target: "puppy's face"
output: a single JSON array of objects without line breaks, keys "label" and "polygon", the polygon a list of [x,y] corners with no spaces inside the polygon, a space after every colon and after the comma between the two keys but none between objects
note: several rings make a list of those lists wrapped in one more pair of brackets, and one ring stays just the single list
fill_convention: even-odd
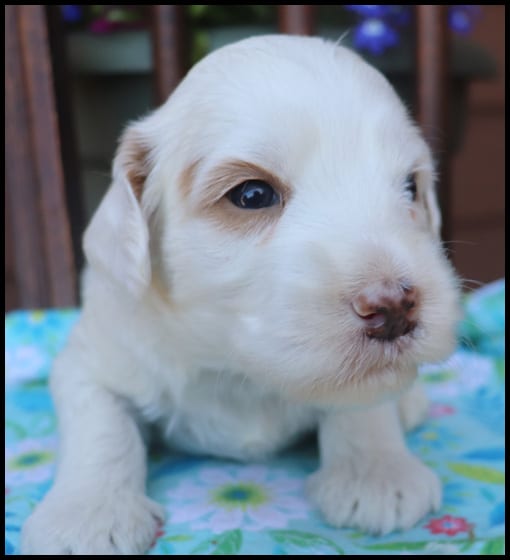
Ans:
[{"label": "puppy's face", "polygon": [[[318,39],[276,36],[246,40],[213,53],[194,68],[165,105],[127,131],[117,157],[112,188],[86,234],[85,247],[92,266],[127,284],[131,298],[161,297],[160,312],[170,321],[177,321],[190,342],[179,349],[191,363],[243,373],[254,380],[309,400],[365,402],[403,388],[412,380],[417,363],[445,358],[454,347],[454,326],[458,316],[456,281],[437,238],[440,221],[433,189],[433,166],[428,148],[391,87],[381,75],[348,50]],[[106,237],[116,241],[116,249],[105,247]],[[115,215],[121,205],[122,218]]]}]

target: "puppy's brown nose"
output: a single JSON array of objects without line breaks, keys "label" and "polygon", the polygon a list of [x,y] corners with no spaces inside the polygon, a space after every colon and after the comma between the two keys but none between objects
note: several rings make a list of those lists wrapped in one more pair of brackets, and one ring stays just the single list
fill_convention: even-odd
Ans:
[{"label": "puppy's brown nose", "polygon": [[368,337],[387,341],[391,341],[410,332],[415,329],[418,303],[418,292],[416,288],[403,283],[379,282],[366,287],[352,302],[352,307],[356,315],[363,320],[365,332]]}]

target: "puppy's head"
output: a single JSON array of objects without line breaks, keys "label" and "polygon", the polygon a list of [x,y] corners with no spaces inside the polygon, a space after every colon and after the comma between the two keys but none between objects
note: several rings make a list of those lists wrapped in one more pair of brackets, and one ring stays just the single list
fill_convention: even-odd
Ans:
[{"label": "puppy's head", "polygon": [[113,281],[132,299],[158,298],[161,320],[179,324],[181,359],[202,368],[212,367],[243,373],[252,379],[310,400],[364,402],[401,389],[413,379],[417,363],[445,358],[454,347],[454,326],[458,316],[456,280],[439,241],[440,218],[434,192],[434,171],[430,152],[391,86],[382,75],[349,50],[317,38],[270,36],[245,40],[212,53],[193,68],[165,105],[127,130],[114,165],[114,182],[85,235],[85,248],[91,267]]}]

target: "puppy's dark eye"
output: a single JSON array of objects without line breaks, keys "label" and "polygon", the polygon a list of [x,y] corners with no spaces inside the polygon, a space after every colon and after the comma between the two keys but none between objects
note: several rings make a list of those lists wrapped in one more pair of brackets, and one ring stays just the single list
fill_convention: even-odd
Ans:
[{"label": "puppy's dark eye", "polygon": [[261,180],[249,180],[242,183],[227,193],[227,196],[234,205],[240,208],[254,210],[269,207],[280,203],[280,197],[269,184]]},{"label": "puppy's dark eye", "polygon": [[406,191],[406,193],[413,202],[416,201],[417,195],[416,174],[412,173],[407,176],[404,186]]}]

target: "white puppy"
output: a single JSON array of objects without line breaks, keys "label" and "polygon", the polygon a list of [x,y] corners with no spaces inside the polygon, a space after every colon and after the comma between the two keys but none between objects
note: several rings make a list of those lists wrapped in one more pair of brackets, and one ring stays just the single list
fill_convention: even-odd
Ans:
[{"label": "white puppy", "polygon": [[113,182],[85,234],[84,245],[89,265],[84,284],[82,314],[63,353],[57,358],[50,383],[60,425],[61,449],[55,484],[27,522],[22,535],[23,553],[139,553],[147,550],[164,515],[161,507],[145,496],[146,454],[139,423],[158,425],[171,445],[188,451],[253,461],[285,446],[307,430],[318,428],[321,466],[308,482],[309,495],[331,525],[356,527],[376,533],[408,528],[441,504],[440,480],[406,449],[402,429],[413,427],[426,415],[426,401],[419,389],[412,386],[419,362],[443,359],[454,349],[454,327],[458,314],[458,285],[437,236],[440,222],[433,186],[434,172],[430,152],[387,79],[351,51],[319,38],[269,36],[249,39],[216,51],[195,66],[164,105],[126,130],[113,166]]}]

